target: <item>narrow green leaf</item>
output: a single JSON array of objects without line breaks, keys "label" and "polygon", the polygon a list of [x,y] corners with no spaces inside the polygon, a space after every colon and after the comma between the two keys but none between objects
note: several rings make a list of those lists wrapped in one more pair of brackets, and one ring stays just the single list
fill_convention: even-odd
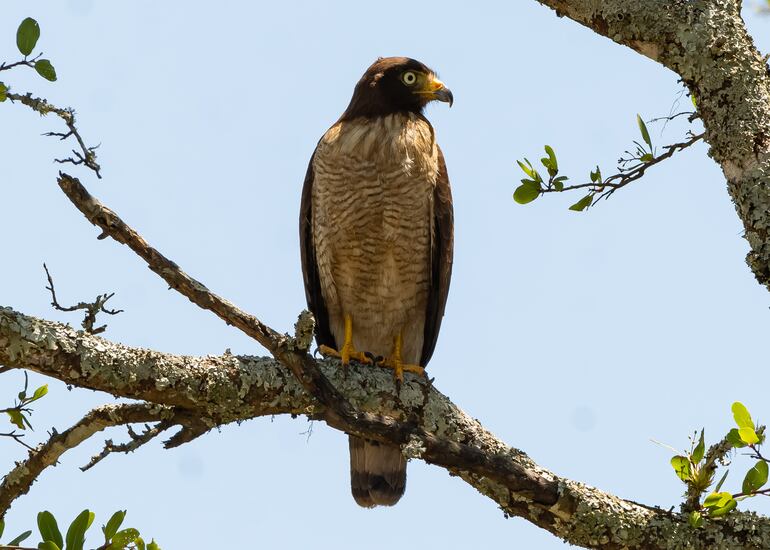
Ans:
[{"label": "narrow green leaf", "polygon": [[694,528],[698,528],[702,526],[704,522],[702,515],[699,511],[692,511],[688,518],[689,525]]},{"label": "narrow green leaf", "polygon": [[557,160],[555,154],[553,150],[549,145],[545,145],[544,148],[548,156],[547,158],[542,158],[541,161],[542,163],[547,169],[550,177],[554,177],[558,172],[558,165]]},{"label": "narrow green leaf", "polygon": [[569,207],[569,210],[576,211],[582,211],[591,206],[593,198],[593,194],[589,194],[584,197],[576,203]]},{"label": "narrow green leaf", "polygon": [[691,468],[689,459],[686,457],[681,455],[677,455],[671,458],[670,462],[675,471],[676,475],[683,481],[688,481],[691,477]]},{"label": "narrow green leaf", "polygon": [[41,59],[36,61],[34,67],[38,74],[47,80],[52,81],[56,81],[57,79],[56,73],[54,68],[49,60],[45,59]]},{"label": "narrow green leaf", "polygon": [[29,530],[24,532],[18,536],[7,543],[6,542],[6,546],[17,546],[22,542],[28,538],[32,533],[32,532],[33,531]]},{"label": "narrow green leaf", "polygon": [[727,476],[728,476],[729,470],[725,470],[725,471],[722,477],[721,477],[714,490],[715,492],[719,492]]},{"label": "narrow green leaf", "polygon": [[35,391],[32,397],[29,401],[30,403],[39,399],[46,395],[48,392],[48,386],[46,383],[45,385],[38,387]]},{"label": "narrow green leaf", "polygon": [[544,149],[548,156],[550,160],[550,162],[554,168],[558,169],[558,165],[555,153],[553,149],[548,145],[544,145]]},{"label": "narrow green leaf", "polygon": [[745,447],[747,445],[741,439],[739,432],[737,428],[733,428],[727,434],[726,438],[734,447],[739,448]]},{"label": "narrow green leaf", "polygon": [[539,195],[541,189],[539,183],[531,180],[521,180],[524,182],[514,192],[513,197],[516,202],[520,204],[526,204],[535,200]]},{"label": "narrow green leaf", "polygon": [[6,101],[7,97],[8,88],[7,87],[4,83],[0,82],[0,102],[2,102]]},{"label": "narrow green leaf", "polygon": [[28,56],[34,48],[40,36],[40,29],[37,21],[31,18],[27,18],[22,21],[18,28],[16,38],[18,50],[25,56]]},{"label": "narrow green leaf", "polygon": [[726,505],[716,508],[709,508],[709,517],[721,517],[727,514],[732,510],[737,507],[737,501],[731,498],[724,504]]},{"label": "narrow green leaf", "polygon": [[652,148],[652,144],[646,125],[639,114],[637,114],[637,122],[643,139],[651,149]]},{"label": "narrow green leaf", "polygon": [[693,107],[695,107],[697,110],[697,102],[694,93],[691,93],[690,96]]},{"label": "narrow green leaf", "polygon": [[108,547],[108,550],[121,550],[136,540],[140,535],[137,529],[131,528],[127,528],[116,533],[112,539],[111,543]]},{"label": "narrow green leaf", "polygon": [[54,542],[49,540],[39,543],[37,547],[38,549],[39,550],[61,550],[61,547]]},{"label": "narrow green leaf", "polygon": [[117,532],[124,519],[126,514],[125,510],[121,511],[118,511],[113,514],[107,523],[102,529],[105,536],[106,541],[110,541]]},{"label": "narrow green leaf", "polygon": [[731,409],[736,423],[739,428],[747,427],[754,428],[754,424],[750,414],[745,406],[740,402],[737,401],[732,404]]},{"label": "narrow green leaf", "polygon": [[517,159],[517,163],[524,172],[530,177],[534,179],[534,176],[531,164],[526,158],[524,160],[526,161],[527,165],[518,160]]},{"label": "narrow green leaf", "polygon": [[759,442],[759,438],[755,431],[753,427],[741,427],[738,431],[741,440],[748,445],[752,445]]},{"label": "narrow green leaf", "polygon": [[768,481],[768,464],[764,461],[760,460],[750,469],[748,471],[744,479],[742,486],[742,492],[747,494],[758,490]]},{"label": "narrow green leaf", "polygon": [[0,536],[1,538],[4,531],[5,526],[4,519],[0,519]]},{"label": "narrow green leaf", "polygon": [[654,160],[654,156],[650,153],[646,153],[642,155],[641,154],[640,161],[646,163],[650,162]]},{"label": "narrow green leaf", "polygon": [[10,419],[11,423],[15,425],[20,429],[25,430],[24,419],[23,415],[19,410],[13,409],[6,411]]},{"label": "narrow green leaf", "polygon": [[693,451],[691,458],[693,463],[698,464],[703,458],[705,453],[704,430],[701,430],[700,438],[698,443]]},{"label": "narrow green leaf", "polygon": [[56,520],[54,516],[48,511],[44,511],[37,514],[37,522],[41,537],[42,537],[43,541],[53,541],[60,549],[63,545],[63,539]]},{"label": "narrow green leaf", "polygon": [[83,550],[83,546],[85,541],[85,533],[92,523],[95,514],[87,509],[81,512],[73,521],[67,530],[66,539],[66,550]]}]

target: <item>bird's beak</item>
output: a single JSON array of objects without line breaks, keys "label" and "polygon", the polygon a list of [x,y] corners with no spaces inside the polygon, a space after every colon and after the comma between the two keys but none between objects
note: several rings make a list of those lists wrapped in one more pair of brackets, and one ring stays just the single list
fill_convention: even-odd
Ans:
[{"label": "bird's beak", "polygon": [[432,100],[436,100],[449,103],[450,108],[453,103],[453,93],[441,81],[433,76],[431,76],[427,81],[426,85],[423,91]]}]

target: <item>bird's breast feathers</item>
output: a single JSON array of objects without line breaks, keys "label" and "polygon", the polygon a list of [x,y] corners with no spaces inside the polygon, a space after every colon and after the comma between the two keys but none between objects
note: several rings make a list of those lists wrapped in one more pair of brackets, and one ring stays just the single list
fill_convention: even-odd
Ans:
[{"label": "bird's breast feathers", "polygon": [[418,178],[427,177],[433,185],[438,172],[438,151],[433,130],[425,118],[412,113],[397,113],[375,118],[361,118],[337,123],[325,133],[319,144],[315,157],[321,160],[333,159],[337,162],[351,161],[351,167],[374,164],[378,171],[400,170],[404,175]]}]

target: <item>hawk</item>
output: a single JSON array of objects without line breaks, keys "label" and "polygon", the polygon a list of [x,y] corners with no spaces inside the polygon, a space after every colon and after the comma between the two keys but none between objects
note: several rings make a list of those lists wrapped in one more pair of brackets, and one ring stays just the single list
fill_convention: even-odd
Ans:
[{"label": "hawk", "polygon": [[[422,112],[429,102],[436,100],[453,104],[453,94],[426,65],[407,57],[380,58],[368,68],[355,87],[350,103],[339,119],[321,138],[310,160],[302,192],[300,219],[300,238],[303,274],[307,302],[316,319],[316,337],[321,353],[339,357],[345,366],[352,359],[361,363],[391,368],[399,385],[406,371],[422,374],[433,353],[445,308],[451,273],[453,250],[453,207],[446,165],[433,128]],[[349,440],[351,488],[354,499],[362,507],[393,506],[404,493],[406,482],[406,461],[399,448],[351,436]]]}]

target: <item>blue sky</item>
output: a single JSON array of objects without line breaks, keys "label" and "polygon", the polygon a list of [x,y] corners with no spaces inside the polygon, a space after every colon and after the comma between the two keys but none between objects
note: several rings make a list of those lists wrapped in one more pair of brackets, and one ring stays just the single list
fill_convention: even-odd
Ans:
[{"label": "blue sky", "polygon": [[[637,501],[668,507],[678,505],[683,488],[669,467],[670,452],[650,442],[650,437],[683,449],[689,433],[703,426],[711,443],[731,426],[730,403],[741,399],[759,420],[766,419],[768,297],[742,261],[748,249],[720,170],[699,143],[585,214],[566,210],[580,195],[550,196],[521,207],[510,196],[522,175],[514,160],[541,157],[544,143],[554,147],[564,174],[583,179],[597,163],[610,175],[620,154],[637,138],[636,113],[648,118],[691,107],[674,73],[531,2],[460,3],[248,2],[125,2],[8,0],[0,20],[0,59],[16,61],[15,29],[23,17],[34,16],[43,28],[39,46],[58,69],[59,81],[50,84],[24,68],[1,75],[7,84],[77,109],[82,135],[99,149],[103,181],[73,168],[91,191],[194,277],[280,331],[289,330],[304,304],[297,237],[297,214],[305,168],[318,138],[345,108],[357,78],[378,55],[409,55],[433,67],[455,94],[455,106],[433,105],[427,110],[445,154],[455,199],[456,243],[454,275],[442,333],[429,370],[438,388],[495,433],[557,473]],[[306,419],[265,418],[223,428],[171,452],[154,442],[129,456],[112,456],[85,474],[77,469],[103,445],[99,437],[63,457],[8,514],[9,531],[33,528],[35,513],[46,508],[67,521],[88,506],[102,523],[115,509],[128,509],[127,520],[167,548],[246,547],[388,548],[427,545],[454,548],[510,543],[519,548],[564,548],[562,543],[520,519],[505,519],[492,503],[441,469],[411,462],[406,496],[394,509],[360,510],[349,495],[346,436],[315,422],[310,438]],[[4,269],[0,270],[0,303],[33,315],[79,324],[79,317],[51,311],[41,263],[45,261],[53,273],[61,301],[75,301],[114,290],[113,304],[127,312],[110,319],[106,338],[128,344],[185,354],[264,353],[255,343],[172,291],[124,246],[95,239],[97,233],[57,189],[52,158],[68,154],[68,145],[39,135],[60,128],[58,121],[6,103],[0,106],[4,142],[0,172]],[[51,393],[35,410],[32,442],[52,427],[66,428],[92,406],[113,401],[110,396],[50,383]],[[658,147],[682,139],[686,125],[675,123],[650,129]],[[759,48],[769,52],[769,20],[746,14]],[[19,372],[0,375],[0,394],[11,398],[23,378]],[[1,441],[3,470],[24,455],[22,447]],[[725,487],[735,490],[749,463],[739,460]],[[767,502],[747,503],[768,514]]]}]

